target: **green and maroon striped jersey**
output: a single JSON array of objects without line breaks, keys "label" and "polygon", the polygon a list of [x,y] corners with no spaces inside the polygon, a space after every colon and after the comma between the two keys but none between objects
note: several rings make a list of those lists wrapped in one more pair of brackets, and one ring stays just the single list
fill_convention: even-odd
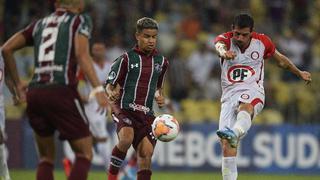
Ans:
[{"label": "green and maroon striped jersey", "polygon": [[127,109],[135,111],[142,111],[149,114],[153,114],[153,110],[152,106],[155,95],[155,91],[163,86],[165,75],[168,68],[168,60],[164,56],[158,55],[156,49],[151,55],[147,56],[136,47],[116,59],[113,63],[106,82],[114,85],[118,83],[121,87],[121,97],[120,102],[121,109]]},{"label": "green and maroon striped jersey", "polygon": [[22,32],[26,40],[28,45],[33,45],[34,49],[35,67],[34,74],[29,86],[43,86],[55,84],[61,84],[65,85],[76,86],[78,82],[76,75],[78,70],[76,57],[75,54],[74,38],[77,33],[84,35],[90,38],[92,27],[92,23],[90,17],[85,15],[72,13],[62,9],[57,9],[55,12],[48,16],[32,23],[26,28]]}]

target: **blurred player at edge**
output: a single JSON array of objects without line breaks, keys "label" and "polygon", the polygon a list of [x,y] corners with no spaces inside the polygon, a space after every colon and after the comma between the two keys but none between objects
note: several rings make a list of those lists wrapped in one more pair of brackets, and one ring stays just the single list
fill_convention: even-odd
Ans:
[{"label": "blurred player at edge", "polygon": [[131,145],[135,149],[137,156],[138,167],[137,180],[150,180],[152,175],[151,166],[151,160],[156,142],[151,129],[151,125],[155,118],[153,110],[153,100],[155,99],[159,107],[164,106],[164,98],[162,92],[165,73],[168,67],[168,60],[163,56],[158,54],[156,49],[158,30],[158,23],[153,19],[145,17],[138,20],[136,26],[136,32],[135,36],[138,44],[131,50],[116,59],[112,65],[106,84],[106,92],[111,103],[113,120],[117,123],[117,132],[119,141],[112,151],[108,175],[108,180],[116,180],[121,166]]},{"label": "blurred player at edge", "polygon": [[[109,162],[109,158],[110,150],[108,149],[107,142],[108,135],[106,127],[107,115],[108,108],[100,108],[98,103],[94,97],[90,97],[90,92],[94,94],[93,89],[89,81],[80,70],[78,77],[79,81],[83,81],[84,85],[78,88],[80,93],[81,99],[84,104],[85,111],[89,122],[90,130],[92,134],[95,148],[93,148],[94,150],[92,163],[100,163],[105,165]],[[91,51],[92,53],[93,66],[101,84],[103,84],[106,76],[110,70],[111,64],[106,59],[106,48],[103,42],[97,42],[92,45]],[[63,163],[65,172],[67,176],[69,176],[74,160],[74,155],[71,150],[70,146],[66,141],[64,144],[64,151],[66,158],[63,159]],[[102,163],[100,161],[102,157]]]},{"label": "blurred player at edge", "polygon": [[[19,104],[21,101],[25,101],[25,97],[20,97],[21,94],[18,94],[18,90],[17,92],[18,87],[16,87],[14,83],[9,77],[5,77],[5,71],[1,48],[0,49],[0,180],[8,180],[12,179],[10,177],[8,168],[7,163],[7,156],[5,142],[5,121],[4,100],[4,94],[3,96],[4,82],[5,80],[5,82],[12,95],[13,101],[15,105]],[[24,87],[20,86],[20,90],[23,90]]]},{"label": "blurred player at edge", "polygon": [[26,46],[33,46],[35,57],[35,68],[33,77],[28,87],[27,96],[27,113],[30,124],[33,130],[39,154],[39,161],[36,178],[38,180],[54,180],[53,174],[55,151],[54,132],[58,131],[60,140],[68,140],[72,148],[76,155],[75,163],[68,179],[71,180],[83,180],[87,179],[92,157],[92,138],[89,129],[88,121],[85,115],[82,103],[77,90],[78,81],[76,75],[78,68],[78,64],[89,80],[97,93],[95,95],[100,106],[107,107],[107,100],[105,95],[94,70],[89,52],[89,41],[92,27],[90,18],[86,15],[80,14],[84,8],[84,0],[58,0],[56,3],[56,11],[44,18],[34,22],[24,29],[13,35],[3,46],[3,54],[5,65],[9,75],[16,84],[20,84],[20,79],[17,72],[15,59],[13,53],[17,50]]},{"label": "blurred player at edge", "polygon": [[232,27],[232,31],[224,33],[216,37],[214,42],[216,50],[220,57],[221,69],[221,83],[222,87],[221,108],[219,127],[217,134],[221,139],[221,143],[223,155],[222,160],[222,172],[223,180],[236,180],[238,175],[236,163],[237,146],[239,139],[245,135],[251,126],[252,120],[263,108],[265,100],[265,96],[263,84],[264,76],[264,67],[265,59],[271,58],[275,60],[281,68],[289,70],[307,83],[311,83],[311,73],[299,70],[286,56],[282,54],[276,49],[274,44],[267,35],[261,34],[253,31],[254,21],[250,15],[246,14],[240,14],[234,17]]}]

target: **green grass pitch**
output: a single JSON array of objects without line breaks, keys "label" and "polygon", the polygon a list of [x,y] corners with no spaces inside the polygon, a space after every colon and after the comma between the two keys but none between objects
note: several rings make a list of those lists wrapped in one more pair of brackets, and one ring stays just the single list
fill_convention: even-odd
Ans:
[{"label": "green grass pitch", "polygon": [[[222,179],[220,173],[212,173],[208,172],[206,173],[200,172],[202,173],[194,172],[154,172],[151,180],[196,180],[218,180]],[[278,175],[260,174],[256,174],[240,173],[238,179],[239,180],[271,180],[269,179],[278,180],[320,180],[320,175],[316,176],[293,175]],[[10,175],[11,173],[12,180],[35,180],[35,171],[31,170],[10,170]],[[106,180],[106,174],[102,171],[91,171],[88,180]],[[63,171],[59,170],[55,172],[55,180],[64,180],[66,179]]]}]

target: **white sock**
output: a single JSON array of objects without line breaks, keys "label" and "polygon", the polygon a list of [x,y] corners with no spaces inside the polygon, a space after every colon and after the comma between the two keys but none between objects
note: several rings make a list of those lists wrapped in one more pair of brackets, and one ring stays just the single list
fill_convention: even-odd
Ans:
[{"label": "white sock", "polygon": [[242,136],[247,133],[247,132],[250,128],[252,123],[251,120],[251,116],[248,112],[244,111],[239,111],[237,115],[237,119],[232,129],[238,137]]},{"label": "white sock", "polygon": [[108,164],[110,160],[110,157],[111,153],[108,147],[108,146],[107,142],[100,142],[97,144],[97,148],[98,154],[102,156],[104,160],[104,164]]},{"label": "white sock", "polygon": [[74,152],[73,152],[71,147],[68,141],[64,141],[63,144],[63,149],[65,157],[69,159],[73,164],[75,160],[75,156]]},{"label": "white sock", "polygon": [[3,144],[1,144],[0,147],[0,177],[4,177],[5,179],[6,180],[10,180],[9,171],[8,172],[7,161],[5,149],[5,145]]},{"label": "white sock", "polygon": [[236,158],[237,157],[222,157],[222,172],[223,180],[236,180],[238,175],[237,169]]}]

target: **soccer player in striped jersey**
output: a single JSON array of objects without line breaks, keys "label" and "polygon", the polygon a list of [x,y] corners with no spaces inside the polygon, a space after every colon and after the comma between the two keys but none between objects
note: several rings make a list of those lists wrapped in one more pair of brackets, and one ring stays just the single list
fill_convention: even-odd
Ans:
[{"label": "soccer player in striped jersey", "polygon": [[247,14],[239,14],[234,19],[232,27],[232,31],[224,33],[216,37],[215,42],[216,49],[221,59],[221,83],[222,87],[221,108],[219,127],[217,134],[221,139],[223,156],[222,161],[222,172],[223,180],[236,180],[238,175],[236,163],[237,146],[240,138],[246,134],[250,128],[252,119],[263,110],[265,98],[263,83],[264,77],[264,65],[267,61],[265,59],[272,58],[277,61],[280,67],[288,70],[296,75],[307,83],[311,83],[311,73],[299,70],[286,56],[282,54],[276,49],[274,44],[267,35],[258,33],[253,31],[254,22],[252,17]]},{"label": "soccer player in striped jersey", "polygon": [[108,180],[116,180],[120,168],[130,146],[132,145],[137,154],[138,165],[137,180],[150,180],[152,172],[151,169],[151,159],[156,141],[152,134],[151,125],[155,118],[152,105],[154,98],[160,108],[165,104],[162,90],[166,71],[168,67],[168,60],[163,56],[157,53],[156,46],[158,31],[158,24],[155,20],[145,17],[138,20],[136,26],[136,32],[135,36],[138,44],[131,50],[116,59],[112,65],[111,70],[106,81],[106,92],[111,103],[113,120],[117,123],[117,130],[119,141],[117,145],[113,148],[108,173]]},{"label": "soccer player in striped jersey", "polygon": [[26,28],[12,36],[3,46],[3,52],[4,60],[9,77],[13,80],[15,84],[20,84],[20,79],[17,72],[15,60],[13,54],[16,50],[26,46],[34,46],[35,68],[33,77],[28,87],[27,96],[27,113],[30,124],[34,132],[39,154],[39,162],[37,170],[37,180],[53,180],[53,176],[55,149],[54,133],[58,131],[60,140],[68,140],[76,156],[75,162],[68,180],[83,180],[87,179],[92,157],[92,139],[87,119],[77,89],[78,80],[76,76],[79,66],[88,78],[96,92],[95,96],[100,106],[107,107],[107,98],[93,68],[91,57],[89,53],[89,39],[91,35],[92,24],[89,17],[80,13],[84,10],[84,0],[57,0],[56,5],[56,11],[44,18],[38,20],[32,23]]},{"label": "soccer player in striped jersey", "polygon": [[[96,99],[92,96],[93,88],[89,81],[82,72],[81,69],[78,78],[81,83],[82,81],[82,85],[79,85],[78,89],[81,97],[82,102],[84,103],[84,107],[89,123],[90,131],[93,137],[94,146],[93,151],[93,155],[92,164],[97,165],[106,165],[109,161],[110,151],[107,143],[108,137],[107,126],[107,122],[108,108],[100,108],[98,103]],[[94,69],[101,84],[104,83],[106,76],[110,70],[111,66],[111,61],[106,59],[106,48],[104,42],[95,42],[92,46],[91,50]],[[63,163],[66,176],[69,176],[72,166],[74,162],[74,155],[68,142],[64,142],[64,150],[65,158],[63,159]]]}]

